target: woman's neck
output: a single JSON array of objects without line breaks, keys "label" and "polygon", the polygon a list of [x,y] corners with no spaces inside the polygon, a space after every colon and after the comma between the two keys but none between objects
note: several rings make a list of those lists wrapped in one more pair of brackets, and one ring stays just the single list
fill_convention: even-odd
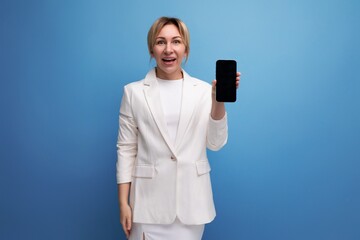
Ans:
[{"label": "woman's neck", "polygon": [[161,79],[168,80],[175,80],[182,79],[183,77],[183,73],[181,69],[173,73],[167,74],[169,73],[166,73],[160,69],[156,67],[155,69],[156,71],[156,77]]}]

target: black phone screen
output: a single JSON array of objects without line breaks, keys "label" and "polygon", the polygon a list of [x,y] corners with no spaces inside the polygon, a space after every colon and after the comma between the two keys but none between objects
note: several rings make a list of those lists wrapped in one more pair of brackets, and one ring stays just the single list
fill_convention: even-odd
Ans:
[{"label": "black phone screen", "polygon": [[236,100],[236,73],[237,65],[235,60],[218,60],[216,63],[216,81],[217,79],[216,88],[216,100],[219,102],[235,102]]}]

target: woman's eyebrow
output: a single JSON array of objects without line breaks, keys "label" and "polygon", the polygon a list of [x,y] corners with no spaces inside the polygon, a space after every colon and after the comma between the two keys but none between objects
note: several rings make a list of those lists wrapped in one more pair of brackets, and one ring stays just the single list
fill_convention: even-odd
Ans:
[{"label": "woman's eyebrow", "polygon": [[[173,37],[172,38],[172,39],[179,38],[183,39],[182,38],[181,36],[175,36]],[[164,37],[160,36],[155,39],[167,39]]]}]

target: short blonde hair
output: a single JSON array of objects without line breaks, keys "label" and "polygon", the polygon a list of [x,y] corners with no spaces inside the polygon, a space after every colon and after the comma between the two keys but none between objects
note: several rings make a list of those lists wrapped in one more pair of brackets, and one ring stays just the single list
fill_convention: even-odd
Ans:
[{"label": "short blonde hair", "polygon": [[184,22],[181,20],[177,18],[171,17],[161,17],[155,21],[149,30],[148,33],[147,37],[148,49],[150,55],[152,58],[153,48],[155,45],[157,35],[159,34],[162,28],[166,25],[172,24],[176,26],[179,32],[185,46],[186,58],[186,62],[187,60],[189,55],[190,49],[190,37],[189,32]]}]

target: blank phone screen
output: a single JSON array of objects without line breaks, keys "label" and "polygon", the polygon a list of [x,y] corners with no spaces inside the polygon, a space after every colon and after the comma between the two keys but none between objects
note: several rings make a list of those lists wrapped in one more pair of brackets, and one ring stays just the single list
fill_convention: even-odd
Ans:
[{"label": "blank phone screen", "polygon": [[217,79],[216,88],[216,100],[219,102],[235,102],[236,100],[236,61],[234,60],[218,60],[216,63],[216,81]]}]

